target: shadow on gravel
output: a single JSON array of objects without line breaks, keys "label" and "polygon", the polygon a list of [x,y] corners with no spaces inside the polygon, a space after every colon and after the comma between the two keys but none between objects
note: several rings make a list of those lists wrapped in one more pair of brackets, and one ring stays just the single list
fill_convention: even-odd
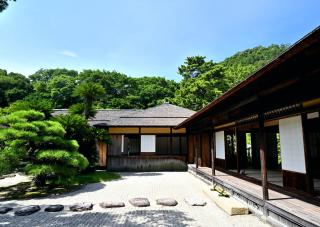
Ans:
[{"label": "shadow on gravel", "polygon": [[165,226],[174,227],[179,226],[183,227],[192,225],[196,225],[195,220],[187,216],[184,212],[173,210],[139,210],[124,212],[125,213],[119,212],[112,213],[104,212],[89,212],[75,213],[68,211],[53,213],[47,213],[42,210],[29,216],[21,217],[13,216],[12,214],[0,215],[0,226],[13,226],[17,227],[34,226],[44,226],[48,227],[65,226],[80,226],[82,227],[103,226]]},{"label": "shadow on gravel", "polygon": [[123,177],[138,176],[142,176],[140,177],[147,176],[160,176],[164,174],[160,172],[120,172],[121,176]]}]

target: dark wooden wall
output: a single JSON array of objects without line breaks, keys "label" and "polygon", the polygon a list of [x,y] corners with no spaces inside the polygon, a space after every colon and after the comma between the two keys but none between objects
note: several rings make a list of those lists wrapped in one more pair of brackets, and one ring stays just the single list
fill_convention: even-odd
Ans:
[{"label": "dark wooden wall", "polygon": [[109,136],[111,137],[111,144],[108,145],[108,155],[113,156],[117,156],[121,155],[122,138],[122,135],[113,135]]},{"label": "dark wooden wall", "polygon": [[277,138],[277,134],[273,132],[269,132],[267,133],[266,134],[266,147],[267,154],[266,152],[267,158],[267,169],[279,169],[278,161],[278,157]]},{"label": "dark wooden wall", "polygon": [[282,170],[283,176],[283,185],[285,188],[289,188],[292,190],[306,191],[307,189],[307,175],[302,173],[293,172],[293,171]]},{"label": "dark wooden wall", "polygon": [[200,152],[202,157],[201,158],[201,162],[202,160],[201,166],[206,167],[211,167],[211,160],[210,143],[210,138],[209,133],[202,133],[201,136],[201,152]]},{"label": "dark wooden wall", "polygon": [[193,164],[194,162],[194,135],[189,135],[188,138],[188,160],[187,160],[189,164]]},{"label": "dark wooden wall", "polygon": [[259,169],[261,168],[260,159],[259,140],[259,137],[258,132],[251,132],[251,137],[252,161],[251,168],[255,169]]}]

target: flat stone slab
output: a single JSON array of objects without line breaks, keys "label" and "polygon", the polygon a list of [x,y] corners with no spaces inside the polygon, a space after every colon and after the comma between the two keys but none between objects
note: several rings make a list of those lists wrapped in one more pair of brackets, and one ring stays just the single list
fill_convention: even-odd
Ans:
[{"label": "flat stone slab", "polygon": [[136,207],[145,207],[150,206],[150,203],[148,199],[146,198],[134,198],[129,200],[130,204],[131,204]]},{"label": "flat stone slab", "polygon": [[78,203],[74,204],[69,207],[70,210],[76,212],[83,211],[92,210],[93,206],[93,204],[91,203],[81,202],[83,203]]},{"label": "flat stone slab", "polygon": [[108,202],[103,202],[99,204],[101,206],[99,207],[106,208],[113,208],[124,207],[125,205],[125,203],[117,201],[106,201]]},{"label": "flat stone slab", "polygon": [[20,209],[14,212],[15,215],[18,216],[25,216],[30,215],[34,213],[39,211],[41,209],[40,206],[36,205],[31,205],[33,206],[27,206]]},{"label": "flat stone slab", "polygon": [[13,209],[14,208],[8,207],[0,207],[0,214],[5,214]]},{"label": "flat stone slab", "polygon": [[63,210],[64,208],[64,206],[59,204],[55,205],[50,205],[45,208],[44,211],[49,212],[58,212]]},{"label": "flat stone slab", "polygon": [[186,203],[190,205],[191,206],[204,206],[206,205],[206,201],[203,200],[203,199],[196,197],[188,197],[184,199]]},{"label": "flat stone slab", "polygon": [[174,199],[170,198],[160,198],[162,199],[157,199],[156,202],[158,205],[167,206],[175,206],[179,203]]},{"label": "flat stone slab", "polygon": [[220,196],[218,192],[210,190],[210,189],[207,188],[203,190],[216,204],[219,207],[231,216],[236,215],[245,215],[249,214],[249,209],[243,204],[237,200],[231,197],[228,197]]}]

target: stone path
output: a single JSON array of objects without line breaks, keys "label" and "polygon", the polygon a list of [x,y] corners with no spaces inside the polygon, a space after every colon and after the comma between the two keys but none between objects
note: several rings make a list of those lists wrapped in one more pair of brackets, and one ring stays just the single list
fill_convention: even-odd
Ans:
[{"label": "stone path", "polygon": [[[11,206],[16,209],[22,206],[31,205],[40,205],[41,211],[25,217],[14,216],[12,211],[6,214],[0,216],[0,226],[46,226],[50,227],[57,226],[120,226],[170,226],[174,227],[193,226],[250,226],[254,227],[263,226],[270,226],[260,221],[255,215],[235,216],[229,216],[219,208],[203,193],[202,189],[206,186],[203,182],[186,172],[154,172],[150,173],[122,173],[122,179],[103,183],[91,184],[78,191],[58,196],[54,196],[47,198],[2,202],[0,206]],[[79,202],[86,202],[93,203],[94,207],[91,211],[73,212],[69,210],[69,206]],[[146,197],[150,202],[150,206],[141,208],[132,206],[128,201],[137,197]],[[200,207],[189,206],[183,199],[190,196],[200,198],[207,202],[206,206]],[[172,207],[166,207],[156,204],[156,200],[160,198],[168,198],[168,197],[176,199],[179,205]],[[126,207],[116,208],[100,208],[99,203],[107,201],[123,201]],[[52,204],[61,204],[66,206],[63,211],[55,213],[45,212],[43,208]]]}]

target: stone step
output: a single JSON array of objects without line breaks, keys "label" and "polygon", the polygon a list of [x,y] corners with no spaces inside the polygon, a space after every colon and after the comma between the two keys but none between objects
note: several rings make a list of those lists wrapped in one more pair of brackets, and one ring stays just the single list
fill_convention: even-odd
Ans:
[{"label": "stone step", "polygon": [[228,214],[232,216],[235,215],[245,215],[249,214],[249,208],[237,200],[231,197],[228,197],[220,196],[218,192],[216,191],[212,191],[211,188],[213,187],[207,187],[203,189],[203,192],[209,196],[215,203],[215,204],[223,210]]}]

